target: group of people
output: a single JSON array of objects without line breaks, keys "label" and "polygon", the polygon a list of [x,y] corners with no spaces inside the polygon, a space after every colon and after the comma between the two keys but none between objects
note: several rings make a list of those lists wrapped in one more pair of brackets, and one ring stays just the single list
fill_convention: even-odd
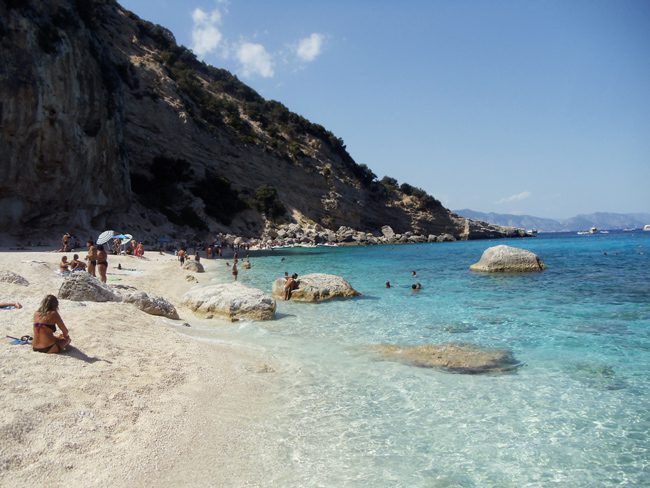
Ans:
[{"label": "group of people", "polygon": [[99,275],[100,280],[105,284],[107,280],[106,276],[108,267],[107,254],[103,245],[95,245],[90,239],[87,243],[88,251],[85,258],[85,262],[80,260],[78,254],[74,254],[72,261],[68,261],[67,255],[63,256],[59,264],[59,273],[66,274],[73,272],[77,272],[86,271],[93,276]]},{"label": "group of people", "polygon": [[[419,291],[422,287],[421,283],[419,282],[415,282],[417,283],[413,283],[410,287],[413,292],[415,292]],[[385,284],[385,288],[391,288],[392,286],[390,281],[386,281]],[[411,273],[412,278],[416,278],[417,277],[417,273],[414,269]]]}]

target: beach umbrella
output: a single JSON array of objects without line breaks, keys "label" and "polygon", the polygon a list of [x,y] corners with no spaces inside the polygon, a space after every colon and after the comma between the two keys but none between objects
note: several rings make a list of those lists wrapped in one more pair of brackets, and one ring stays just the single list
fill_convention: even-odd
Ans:
[{"label": "beach umbrella", "polygon": [[107,230],[103,232],[102,232],[97,239],[96,244],[101,245],[99,244],[104,244],[111,240],[112,239],[114,235],[114,231],[112,230]]},{"label": "beach umbrella", "polygon": [[124,234],[121,239],[121,245],[124,245],[131,241],[133,237],[129,234]]},{"label": "beach umbrella", "polygon": [[116,234],[111,237],[114,239],[122,239],[126,237],[126,235],[124,234]]}]

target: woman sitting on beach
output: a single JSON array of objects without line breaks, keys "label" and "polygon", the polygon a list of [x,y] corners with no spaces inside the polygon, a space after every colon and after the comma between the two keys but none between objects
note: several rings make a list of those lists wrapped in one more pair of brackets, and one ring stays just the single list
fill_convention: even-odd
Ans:
[{"label": "woman sitting on beach", "polygon": [[107,280],[106,276],[108,265],[107,258],[107,254],[105,250],[103,245],[99,245],[97,248],[97,269],[100,276],[100,280],[105,284]]},{"label": "woman sitting on beach", "polygon": [[67,256],[64,255],[61,260],[59,266],[59,270],[60,274],[68,274],[70,271],[69,267],[70,263],[68,263]]},{"label": "woman sitting on beach", "polygon": [[92,241],[88,240],[87,243],[88,249],[88,253],[86,257],[87,265],[87,272],[93,276],[97,276],[96,275],[95,271],[97,263],[97,251]]},{"label": "woman sitting on beach", "polygon": [[[47,295],[41,303],[38,309],[34,314],[34,326],[32,346],[34,351],[46,353],[59,353],[65,351],[71,341],[68,330],[58,312],[58,299],[53,295]],[[57,324],[61,330],[62,334],[55,334]]]}]

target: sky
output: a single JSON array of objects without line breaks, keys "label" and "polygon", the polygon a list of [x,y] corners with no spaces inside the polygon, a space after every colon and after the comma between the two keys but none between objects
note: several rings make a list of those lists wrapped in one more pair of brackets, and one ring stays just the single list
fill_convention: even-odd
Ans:
[{"label": "sky", "polygon": [[121,4],[141,17],[170,29],[179,43],[191,49],[205,62],[232,72],[267,99],[278,100],[293,111],[327,128],[344,140],[355,162],[368,165],[378,177],[388,175],[426,190],[451,208],[563,218],[596,211],[619,212],[650,212],[650,1],[644,0],[400,0],[310,1],[284,0],[119,0]]}]

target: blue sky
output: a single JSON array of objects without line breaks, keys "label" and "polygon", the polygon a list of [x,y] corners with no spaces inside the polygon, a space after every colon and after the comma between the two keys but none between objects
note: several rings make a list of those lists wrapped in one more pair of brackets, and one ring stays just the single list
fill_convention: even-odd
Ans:
[{"label": "blue sky", "polygon": [[450,207],[561,218],[594,211],[650,212],[650,0],[534,0],[359,1],[123,0],[119,3],[146,19],[171,29],[179,43],[191,48],[207,63],[228,69],[268,99],[279,100],[293,111],[321,124],[345,140],[349,152],[358,163],[365,163],[379,176],[388,175],[425,189]]}]

